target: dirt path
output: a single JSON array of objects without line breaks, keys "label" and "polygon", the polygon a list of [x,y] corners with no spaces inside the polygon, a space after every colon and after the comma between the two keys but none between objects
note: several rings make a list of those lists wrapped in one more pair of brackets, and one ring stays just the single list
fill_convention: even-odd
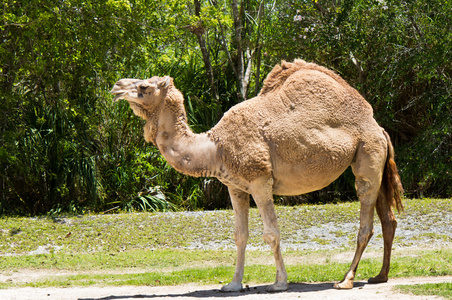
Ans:
[{"label": "dirt path", "polygon": [[399,300],[410,299],[438,299],[437,297],[423,296],[416,296],[398,293],[392,288],[397,285],[410,285],[420,283],[452,282],[452,276],[445,277],[429,277],[398,279],[391,279],[388,283],[376,285],[367,284],[363,281],[355,282],[355,287],[351,290],[336,290],[332,288],[332,283],[304,283],[290,284],[290,291],[274,294],[267,294],[263,285],[252,286],[244,292],[224,294],[218,291],[220,285],[202,286],[190,285],[157,287],[135,286],[117,287],[55,288],[24,288],[0,290],[0,298],[4,300],[37,300],[46,299],[50,300],[61,299],[97,300],[134,299],[213,299],[217,300],[237,298],[241,300],[290,299],[329,299],[334,300],[371,299],[376,296],[380,299],[395,299]]}]

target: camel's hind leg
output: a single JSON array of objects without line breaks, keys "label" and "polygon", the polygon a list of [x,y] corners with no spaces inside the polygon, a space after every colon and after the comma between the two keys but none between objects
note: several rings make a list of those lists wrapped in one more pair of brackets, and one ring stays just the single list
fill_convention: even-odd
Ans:
[{"label": "camel's hind leg", "polygon": [[249,194],[237,189],[229,187],[229,192],[234,211],[235,219],[235,240],[237,248],[237,254],[236,269],[233,278],[230,284],[224,285],[221,289],[221,291],[226,292],[238,291],[242,290],[242,281],[244,273],[245,255],[245,251],[249,233],[248,232],[249,201]]},{"label": "camel's hind leg", "polygon": [[[386,155],[386,145],[383,140],[380,144],[378,141],[371,145],[361,144],[358,149],[355,159],[351,166],[355,177],[355,185],[358,197],[361,203],[360,218],[360,225],[357,242],[357,246],[354,257],[349,270],[345,275],[342,281],[333,286],[338,289],[352,289],[355,275],[359,262],[368,243],[373,234],[373,222],[374,212],[380,188]],[[366,146],[372,148],[367,150]]]},{"label": "camel's hind leg", "polygon": [[379,274],[375,277],[369,279],[368,283],[380,283],[388,281],[388,276],[390,265],[390,261],[392,246],[393,241],[397,225],[397,221],[391,208],[390,205],[386,199],[386,191],[382,185],[376,206],[378,215],[380,219],[381,223],[384,242],[384,252],[383,263],[382,268]]}]

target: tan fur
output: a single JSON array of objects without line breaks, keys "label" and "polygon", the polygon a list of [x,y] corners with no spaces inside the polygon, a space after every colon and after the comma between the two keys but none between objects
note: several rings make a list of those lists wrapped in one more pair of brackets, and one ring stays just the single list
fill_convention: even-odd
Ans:
[{"label": "tan fur", "polygon": [[362,254],[373,233],[373,216],[375,208],[382,222],[385,253],[381,272],[377,277],[371,278],[370,282],[385,282],[389,271],[390,251],[397,223],[390,207],[402,208],[400,197],[402,189],[394,159],[394,152],[388,135],[375,121],[371,107],[358,92],[332,71],[320,66],[300,60],[291,63],[283,62],[269,73],[260,94],[231,108],[214,128],[204,134],[195,134],[189,129],[183,103],[183,95],[175,88],[171,77],[155,77],[146,80],[126,79],[118,81],[112,91],[116,99],[126,99],[135,113],[147,121],[144,130],[146,140],[154,143],[172,166],[182,173],[194,176],[214,176],[228,186],[236,218],[235,234],[238,253],[236,271],[231,283],[223,287],[223,291],[240,291],[243,274],[245,249],[248,236],[248,218],[249,196],[251,194],[259,209],[264,225],[263,239],[271,246],[275,257],[277,272],[275,284],[269,287],[269,291],[287,290],[287,277],[280,249],[280,235],[273,203],[273,194],[286,195],[298,195],[323,188],[336,179],[350,165],[356,178],[356,190],[361,203],[360,222],[356,253],[349,270],[342,281],[336,284],[336,288],[351,288],[357,267]]},{"label": "tan fur", "polygon": [[273,70],[268,74],[264,82],[264,85],[259,95],[263,95],[282,87],[284,82],[294,73],[302,69],[307,70],[313,70],[318,71],[324,73],[336,81],[344,87],[347,88],[349,93],[354,94],[358,97],[360,97],[359,93],[354,89],[349,86],[347,82],[331,70],[313,63],[309,63],[300,59],[296,59],[293,63],[284,61],[279,65],[275,66]]}]

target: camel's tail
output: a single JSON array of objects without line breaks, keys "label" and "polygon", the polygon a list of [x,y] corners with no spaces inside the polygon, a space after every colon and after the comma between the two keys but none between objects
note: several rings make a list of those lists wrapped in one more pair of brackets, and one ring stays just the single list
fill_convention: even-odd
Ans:
[{"label": "camel's tail", "polygon": [[385,191],[385,196],[390,206],[397,208],[399,212],[403,212],[403,206],[402,202],[401,197],[403,193],[403,189],[401,181],[394,158],[394,149],[389,136],[387,132],[383,131],[388,143],[388,153],[385,166],[384,171],[382,182],[382,191]]}]

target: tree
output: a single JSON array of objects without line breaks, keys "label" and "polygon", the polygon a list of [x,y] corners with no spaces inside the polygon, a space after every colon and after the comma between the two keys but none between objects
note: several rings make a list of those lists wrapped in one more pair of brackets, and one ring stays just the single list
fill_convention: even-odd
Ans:
[{"label": "tree", "polygon": [[23,213],[41,213],[57,207],[80,207],[86,202],[91,206],[101,205],[106,196],[105,185],[99,172],[102,137],[97,131],[102,120],[99,116],[103,96],[117,76],[117,70],[123,68],[131,72],[139,69],[143,64],[146,48],[140,48],[140,44],[145,44],[147,37],[142,34],[144,26],[123,20],[133,17],[129,1],[61,1],[55,0],[46,2],[38,1],[17,2],[9,1],[4,3],[0,34],[2,39],[0,69],[1,102],[3,116],[1,121],[2,131],[0,150],[3,171],[1,175],[2,186],[0,211],[12,208]]},{"label": "tree", "polygon": [[[452,71],[450,46],[452,42],[452,3],[448,1],[342,1],[192,0],[188,1],[114,0],[72,0],[26,1],[4,0],[0,17],[0,165],[0,213],[36,214],[54,210],[104,210],[118,206],[122,208],[149,207],[146,203],[156,193],[187,209],[225,207],[227,203],[219,182],[185,177],[172,170],[153,147],[144,142],[141,132],[143,125],[124,104],[113,105],[108,91],[117,79],[125,77],[145,77],[170,75],[185,96],[187,113],[194,132],[205,131],[212,127],[229,107],[258,93],[266,74],[281,60],[306,59],[333,69],[359,90],[372,105],[377,119],[393,138],[403,182],[408,196],[428,196],[447,197],[452,194],[452,110]],[[352,177],[346,174],[327,189],[303,198],[315,201],[355,198]]]},{"label": "tree", "polygon": [[[218,51],[212,55],[217,58],[216,61],[217,68],[222,61],[227,59],[229,68],[232,70],[236,84],[237,95],[238,101],[242,101],[248,98],[249,89],[254,68],[256,71],[256,76],[260,76],[260,63],[261,55],[264,12],[266,5],[264,0],[258,1],[244,0],[240,2],[236,0],[226,1],[206,1],[194,0],[194,17],[189,20],[189,24],[190,31],[196,35],[202,55],[207,75],[211,88],[211,93],[213,98],[217,100],[215,80],[215,73],[212,62],[210,58],[211,51]],[[271,17],[270,9],[267,13],[267,18]],[[213,46],[221,45],[221,50]],[[254,94],[259,90],[256,86]],[[260,77],[256,77],[258,83]]]}]

